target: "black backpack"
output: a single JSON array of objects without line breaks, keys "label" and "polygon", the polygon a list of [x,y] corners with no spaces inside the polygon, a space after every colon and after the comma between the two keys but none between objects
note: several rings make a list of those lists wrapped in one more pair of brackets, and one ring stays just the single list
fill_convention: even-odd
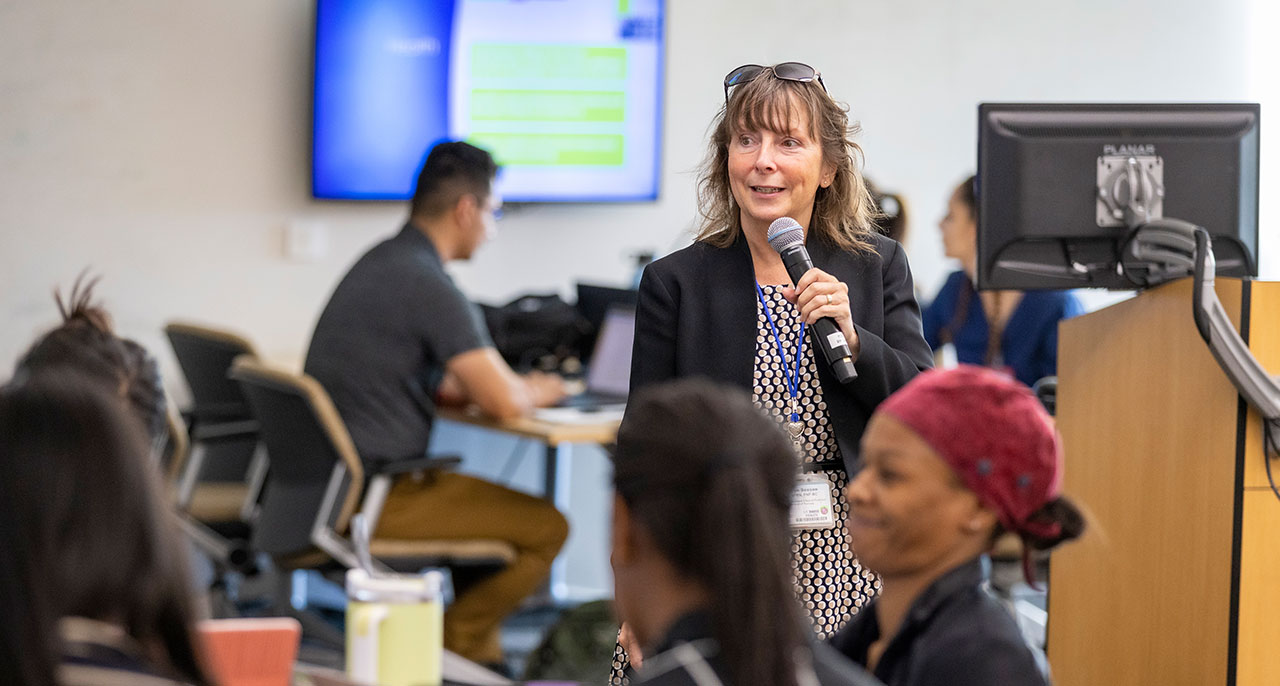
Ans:
[{"label": "black backpack", "polygon": [[541,643],[528,657],[523,677],[527,681],[563,681],[584,683],[600,683],[609,674],[619,626],[609,601],[600,600],[586,603],[565,611],[548,632]]},{"label": "black backpack", "polygon": [[548,371],[558,370],[565,361],[571,358],[577,360],[582,358],[582,347],[590,332],[590,325],[574,307],[555,294],[527,294],[501,306],[480,305],[493,342],[498,351],[513,368],[522,371],[537,369]]}]

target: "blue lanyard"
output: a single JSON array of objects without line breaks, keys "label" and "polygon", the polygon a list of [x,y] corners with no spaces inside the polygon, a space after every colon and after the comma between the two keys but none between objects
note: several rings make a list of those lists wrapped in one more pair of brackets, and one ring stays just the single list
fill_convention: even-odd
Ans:
[{"label": "blue lanyard", "polygon": [[768,321],[783,365],[784,375],[787,381],[789,394],[792,401],[791,405],[790,422],[799,422],[799,416],[795,409],[795,401],[797,394],[798,370],[804,342],[806,324],[802,321],[797,347],[797,351],[794,360],[794,364],[789,367],[784,348],[763,292],[758,282],[755,285],[760,303]]}]

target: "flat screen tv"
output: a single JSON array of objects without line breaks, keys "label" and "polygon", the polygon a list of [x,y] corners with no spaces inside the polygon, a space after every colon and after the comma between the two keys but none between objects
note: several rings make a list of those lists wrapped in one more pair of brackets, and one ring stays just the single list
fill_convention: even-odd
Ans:
[{"label": "flat screen tv", "polygon": [[1259,106],[1255,104],[985,104],[979,106],[977,287],[981,289],[1063,289],[1089,287],[1132,290],[1137,285],[1119,268],[1123,246],[1132,227],[1159,218],[1185,220],[1208,230],[1220,276],[1257,276],[1259,165]]},{"label": "flat screen tv", "polygon": [[427,149],[442,139],[462,139],[490,150],[503,168],[496,185],[507,202],[655,200],[659,185],[663,57],[664,0],[317,0],[314,52],[312,191],[317,198],[360,200],[407,200]]}]

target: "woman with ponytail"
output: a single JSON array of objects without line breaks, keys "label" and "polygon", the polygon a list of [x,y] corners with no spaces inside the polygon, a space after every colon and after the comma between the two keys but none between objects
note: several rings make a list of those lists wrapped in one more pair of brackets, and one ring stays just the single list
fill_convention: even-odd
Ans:
[{"label": "woman with ponytail", "polygon": [[953,370],[925,372],[885,400],[873,415],[862,440],[864,467],[845,491],[850,504],[849,539],[861,562],[881,576],[881,594],[832,639],[832,645],[890,686],[966,685],[1039,686],[1047,683],[1011,616],[985,588],[981,557],[1004,532],[1012,532],[1024,541],[1024,569],[1031,582],[1030,554],[1078,537],[1085,527],[1080,511],[1061,494],[1062,466],[1060,442],[1050,418],[1028,387],[992,370],[963,364]]},{"label": "woman with ponytail", "polygon": [[614,504],[612,551],[617,612],[644,648],[645,660],[632,683],[661,685],[796,686],[876,683],[825,646],[815,642],[794,596],[791,565],[789,511],[797,459],[789,441],[772,420],[760,413],[746,393],[700,380],[686,380],[647,388],[633,398],[619,435],[614,461]]}]

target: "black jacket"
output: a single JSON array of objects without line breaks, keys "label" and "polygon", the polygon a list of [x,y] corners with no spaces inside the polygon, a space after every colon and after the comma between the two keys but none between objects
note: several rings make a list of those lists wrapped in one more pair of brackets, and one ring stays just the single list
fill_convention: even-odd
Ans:
[{"label": "black jacket", "polygon": [[[634,686],[731,686],[726,668],[719,656],[719,645],[712,635],[710,618],[702,613],[692,613],[677,620],[655,652],[644,660],[644,666],[633,679]],[[797,681],[802,686],[883,686],[880,682],[825,644],[817,643],[812,646],[812,661],[808,668],[801,668]]]},{"label": "black jacket", "polygon": [[[1046,683],[1012,616],[985,588],[981,561],[975,558],[940,577],[914,601],[897,633],[890,641],[874,669],[875,676],[891,686],[1042,686]],[[829,641],[832,646],[859,665],[866,666],[868,649],[881,635],[877,617],[877,602],[873,601],[853,618],[850,623]]]},{"label": "black jacket", "polygon": [[[631,378],[631,392],[657,382],[689,376],[702,376],[750,391],[752,387],[758,316],[754,269],[747,242],[741,235],[735,244],[725,249],[698,242],[647,265],[640,283]],[[820,355],[816,365],[839,448],[849,474],[855,473],[859,442],[871,413],[882,400],[932,363],[932,354],[924,338],[909,265],[899,243],[875,234],[872,238],[874,252],[856,253],[839,249],[816,239],[806,244],[814,264],[849,286],[851,314],[862,347],[855,365],[858,377],[846,385],[840,384]]]}]

